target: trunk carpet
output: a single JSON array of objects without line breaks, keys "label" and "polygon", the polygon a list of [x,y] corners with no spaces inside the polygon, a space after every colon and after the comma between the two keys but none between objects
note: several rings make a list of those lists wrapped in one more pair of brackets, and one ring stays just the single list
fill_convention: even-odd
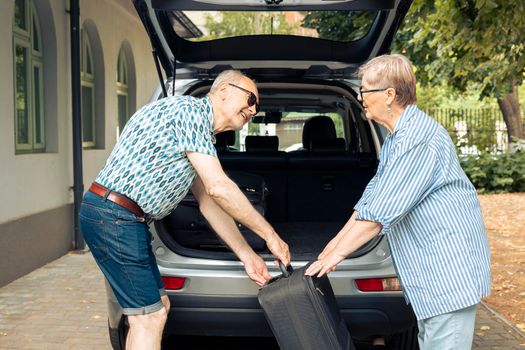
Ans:
[{"label": "trunk carpet", "polygon": [[276,231],[289,246],[292,255],[292,259],[297,260],[315,260],[327,244],[339,231],[343,227],[345,223],[337,222],[295,222],[291,223],[286,222],[282,223],[271,223]]}]

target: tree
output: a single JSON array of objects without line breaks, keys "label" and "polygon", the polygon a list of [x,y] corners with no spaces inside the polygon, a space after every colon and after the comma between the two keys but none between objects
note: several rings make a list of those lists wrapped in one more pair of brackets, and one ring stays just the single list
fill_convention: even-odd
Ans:
[{"label": "tree", "polygon": [[[460,92],[464,92],[468,89],[477,89],[482,97],[495,97],[501,110],[507,127],[509,142],[511,137],[524,138],[518,92],[518,87],[523,83],[525,68],[525,1],[489,0],[415,0],[405,18],[394,43],[393,51],[402,52],[410,58],[417,68],[416,73],[418,80],[423,86],[434,85],[441,85],[443,81]],[[318,22],[317,28],[320,34],[329,25]],[[304,23],[311,20],[310,16],[315,14],[306,15]]]},{"label": "tree", "polygon": [[201,39],[208,40],[217,38],[258,34],[288,34],[292,33],[296,26],[288,23],[283,12],[256,12],[234,11],[220,12],[218,17],[207,14],[205,18],[205,27],[209,30],[209,35]]},{"label": "tree", "polygon": [[507,126],[509,141],[513,137],[524,138],[518,91],[518,87],[523,83],[525,66],[525,1],[487,0],[470,0],[466,1],[446,0],[433,1],[425,0],[415,0],[408,14],[395,46],[400,51],[408,55],[418,67],[418,80],[431,84],[447,81],[450,85],[463,92],[470,88],[478,88],[482,97],[492,96],[496,98]]},{"label": "tree", "polygon": [[308,13],[303,20],[303,26],[307,28],[317,29],[320,38],[341,41],[351,41],[359,39],[366,35],[373,21],[376,14],[375,12],[359,11],[318,11],[314,12],[308,12]]}]

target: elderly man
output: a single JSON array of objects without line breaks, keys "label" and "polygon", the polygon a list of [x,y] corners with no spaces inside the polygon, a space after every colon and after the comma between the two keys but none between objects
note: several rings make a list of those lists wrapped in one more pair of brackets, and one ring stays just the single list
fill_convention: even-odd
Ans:
[{"label": "elderly man", "polygon": [[420,350],[471,349],[477,305],[482,297],[489,295],[491,287],[490,252],[476,191],[461,168],[452,142],[446,130],[416,106],[416,82],[411,63],[403,55],[386,55],[375,58],[359,69],[362,82],[360,95],[367,117],[386,127],[390,132],[382,147],[377,173],[367,186],[351,217],[345,226],[325,248],[317,260],[306,271],[306,275],[322,275],[335,269],[337,264],[362,245],[378,234],[385,234],[388,238],[393,260],[407,301],[411,303],[418,321]]},{"label": "elderly man", "polygon": [[164,218],[174,209],[190,188],[199,202],[200,210],[216,231],[242,262],[249,277],[260,286],[270,279],[266,264],[249,246],[237,228],[234,219],[242,223],[264,239],[270,251],[285,264],[289,264],[290,256],[288,247],[269,224],[253,207],[236,185],[225,174],[217,158],[213,142],[214,134],[229,130],[240,130],[258,111],[258,92],[255,83],[238,71],[230,70],[222,73],[216,78],[207,96],[201,99],[188,96],[168,97],[144,106],[130,119],[109,158],[84,197],[80,213],[80,225],[86,241],[96,261],[112,288],[117,299],[128,319],[130,327],[126,344],[126,349],[159,349],[163,330],[169,308],[169,303],[151,247],[151,234],[148,229],[148,220]]}]

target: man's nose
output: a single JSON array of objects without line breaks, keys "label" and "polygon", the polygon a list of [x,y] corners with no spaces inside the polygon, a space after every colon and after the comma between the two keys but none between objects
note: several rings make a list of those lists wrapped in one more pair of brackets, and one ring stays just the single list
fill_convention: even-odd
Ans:
[{"label": "man's nose", "polygon": [[253,106],[249,106],[248,109],[253,117],[256,113],[256,105],[254,104]]}]

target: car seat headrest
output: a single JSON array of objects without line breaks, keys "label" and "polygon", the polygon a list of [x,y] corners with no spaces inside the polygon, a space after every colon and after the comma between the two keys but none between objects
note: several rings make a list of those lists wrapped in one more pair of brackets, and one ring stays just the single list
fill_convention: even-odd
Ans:
[{"label": "car seat headrest", "polygon": [[328,140],[336,138],[336,132],[335,125],[333,121],[330,117],[321,115],[312,117],[305,122],[303,129],[302,139],[303,143],[303,147],[308,150],[312,150],[311,145],[312,141],[315,142],[318,140]]},{"label": "car seat headrest", "polygon": [[245,140],[246,152],[278,152],[279,142],[278,136],[246,136]]}]

